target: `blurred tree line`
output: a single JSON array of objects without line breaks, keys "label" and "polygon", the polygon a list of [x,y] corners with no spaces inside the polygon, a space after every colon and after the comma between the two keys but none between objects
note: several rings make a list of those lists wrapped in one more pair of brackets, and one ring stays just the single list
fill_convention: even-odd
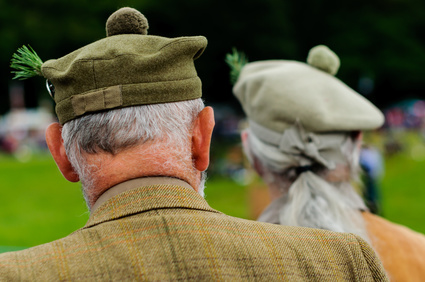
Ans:
[{"label": "blurred tree line", "polygon": [[[118,8],[128,6],[136,8],[147,17],[150,25],[149,34],[171,37],[197,35],[205,35],[210,42],[205,53],[196,63],[199,74],[203,81],[204,96],[207,103],[227,102],[234,105],[235,109],[240,109],[232,94],[228,68],[224,62],[225,55],[235,47],[247,54],[249,60],[282,59],[305,61],[310,48],[319,44],[326,44],[338,54],[341,60],[341,67],[337,77],[381,107],[404,98],[425,98],[425,82],[423,68],[425,64],[425,0],[368,0],[348,1],[326,0],[305,1],[275,0],[202,0],[146,0],[142,1],[82,0],[63,1],[53,0],[0,0],[0,92],[0,115],[9,110],[9,88],[12,83],[9,65],[12,54],[24,44],[30,44],[44,61],[59,57],[105,36],[104,25],[108,16]],[[36,107],[42,99],[48,99],[43,78],[35,78],[24,82],[27,107]]]}]

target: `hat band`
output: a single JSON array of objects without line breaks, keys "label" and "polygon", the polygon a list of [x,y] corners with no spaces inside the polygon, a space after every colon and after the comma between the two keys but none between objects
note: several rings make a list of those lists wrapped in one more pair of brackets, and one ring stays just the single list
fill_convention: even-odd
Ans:
[{"label": "hat band", "polygon": [[342,149],[343,145],[348,137],[348,135],[343,133],[324,133],[320,134],[306,131],[298,121],[292,126],[280,134],[269,129],[251,120],[249,122],[251,131],[256,137],[262,141],[278,148],[281,153],[294,157],[300,156],[300,165],[302,166],[311,164],[311,162],[305,162],[305,158],[313,160],[329,169],[334,169],[337,162],[338,163],[348,163]]},{"label": "hat band", "polygon": [[260,125],[252,120],[249,120],[249,126],[251,131],[261,140],[272,145],[279,147],[281,139],[282,139],[282,134],[280,134],[265,127]]},{"label": "hat band", "polygon": [[112,86],[95,91],[80,95],[72,96],[71,101],[73,110],[76,116],[80,116],[88,112],[93,112],[104,109],[109,109],[119,107],[123,105],[122,98],[122,86]]},{"label": "hat band", "polygon": [[196,99],[202,97],[202,84],[200,78],[196,76],[192,78],[173,81],[168,81],[144,83],[120,85],[102,88],[80,94],[76,94],[57,103],[56,108],[56,112],[60,123],[63,124],[71,120],[88,113],[97,112],[110,109],[141,105],[165,103],[182,101]]}]

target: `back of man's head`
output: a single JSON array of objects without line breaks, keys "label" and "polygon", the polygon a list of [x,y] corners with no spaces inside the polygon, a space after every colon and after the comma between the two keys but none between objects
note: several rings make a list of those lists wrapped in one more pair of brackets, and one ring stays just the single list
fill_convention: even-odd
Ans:
[{"label": "back of man's head", "polygon": [[[94,165],[86,160],[92,160],[96,154],[105,154],[116,155],[130,149],[134,149],[134,159],[143,158],[144,162],[150,161],[151,165],[161,167],[164,176],[174,176],[166,173],[177,166],[185,170],[184,174],[191,175],[194,170],[191,158],[191,136],[194,123],[198,115],[205,106],[201,98],[193,100],[159,104],[135,106],[87,115],[70,121],[63,126],[62,133],[66,153],[82,184],[85,197],[88,203],[92,202],[90,191],[94,184],[93,171],[101,169],[102,164]],[[136,154],[148,150],[153,154]],[[161,160],[166,157],[169,161],[164,164]],[[199,187],[202,195],[203,187]]]},{"label": "back of man's head", "polygon": [[[47,143],[63,175],[70,181],[81,181],[88,204],[92,206],[98,197],[108,188],[121,182],[134,178],[148,176],[167,176],[179,178],[194,186],[199,186],[200,172],[206,169],[209,160],[205,159],[206,154],[197,151],[202,147],[202,151],[209,151],[209,141],[201,144],[197,141],[211,138],[203,126],[207,124],[211,131],[213,126],[213,114],[210,108],[204,110],[204,114],[200,115],[203,109],[201,81],[197,74],[193,61],[201,56],[207,44],[206,37],[200,36],[170,38],[147,35],[148,23],[143,14],[133,8],[122,8],[111,15],[106,24],[107,37],[92,43],[58,59],[49,60],[43,63],[34,51],[24,47],[15,54],[11,65],[18,69],[15,78],[26,78],[35,74],[43,75],[47,80],[48,91],[56,104],[55,108],[60,124],[55,124],[49,127],[46,134]],[[200,139],[193,136],[202,132],[207,134]],[[28,61],[34,62],[30,66],[26,65]],[[28,56],[38,59],[29,60]]]}]

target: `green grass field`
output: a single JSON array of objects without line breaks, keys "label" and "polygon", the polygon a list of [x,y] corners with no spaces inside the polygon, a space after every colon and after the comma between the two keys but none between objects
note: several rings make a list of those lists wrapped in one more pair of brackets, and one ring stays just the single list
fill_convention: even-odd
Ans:
[{"label": "green grass field", "polygon": [[[0,189],[2,196],[0,218],[0,247],[0,252],[11,251],[45,243],[65,236],[83,226],[87,220],[89,215],[80,192],[80,184],[70,183],[63,179],[55,164],[49,155],[41,155],[25,163],[19,162],[12,157],[0,155]],[[402,153],[394,156],[386,160],[386,173],[382,183],[383,211],[384,217],[420,232],[425,233],[425,184],[423,184],[425,177],[425,145],[423,148],[409,147]],[[207,183],[206,198],[212,207],[232,216],[246,218],[250,217],[249,197],[246,188],[226,178],[218,177],[211,177]],[[417,155],[423,149],[423,158]]]},{"label": "green grass field", "polygon": [[0,186],[2,197],[0,219],[0,245],[7,246],[28,247],[54,240],[67,235],[84,224],[88,218],[88,215],[78,184],[69,183],[63,179],[51,157],[46,155],[22,164],[10,157],[0,157],[0,169],[1,173]]},{"label": "green grass field", "polygon": [[[50,155],[39,156],[28,162],[21,163],[10,156],[0,155],[0,169],[1,173],[0,188],[2,195],[2,200],[0,216],[0,252],[10,251],[42,244],[63,237],[84,226],[89,216],[85,203],[80,191],[80,185],[76,183],[71,183],[63,179]],[[238,217],[248,218],[249,211],[247,205],[246,195],[243,187],[227,179],[217,178],[211,180],[207,186],[207,198],[211,203],[213,207]]]}]

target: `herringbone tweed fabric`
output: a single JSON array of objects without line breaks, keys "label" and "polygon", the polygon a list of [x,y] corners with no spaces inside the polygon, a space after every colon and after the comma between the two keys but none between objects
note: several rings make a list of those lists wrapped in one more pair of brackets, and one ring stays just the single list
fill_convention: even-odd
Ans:
[{"label": "herringbone tweed fabric", "polygon": [[0,254],[0,281],[68,281],[72,280],[107,281],[139,280],[162,281],[190,280],[195,281],[274,281],[279,280],[304,281],[362,281],[387,280],[380,262],[370,247],[358,236],[315,229],[282,226],[245,220],[225,215],[211,208],[202,197],[193,190],[175,185],[151,185],[131,190],[114,197],[98,208],[91,217],[86,226],[62,239],[22,251]]}]

